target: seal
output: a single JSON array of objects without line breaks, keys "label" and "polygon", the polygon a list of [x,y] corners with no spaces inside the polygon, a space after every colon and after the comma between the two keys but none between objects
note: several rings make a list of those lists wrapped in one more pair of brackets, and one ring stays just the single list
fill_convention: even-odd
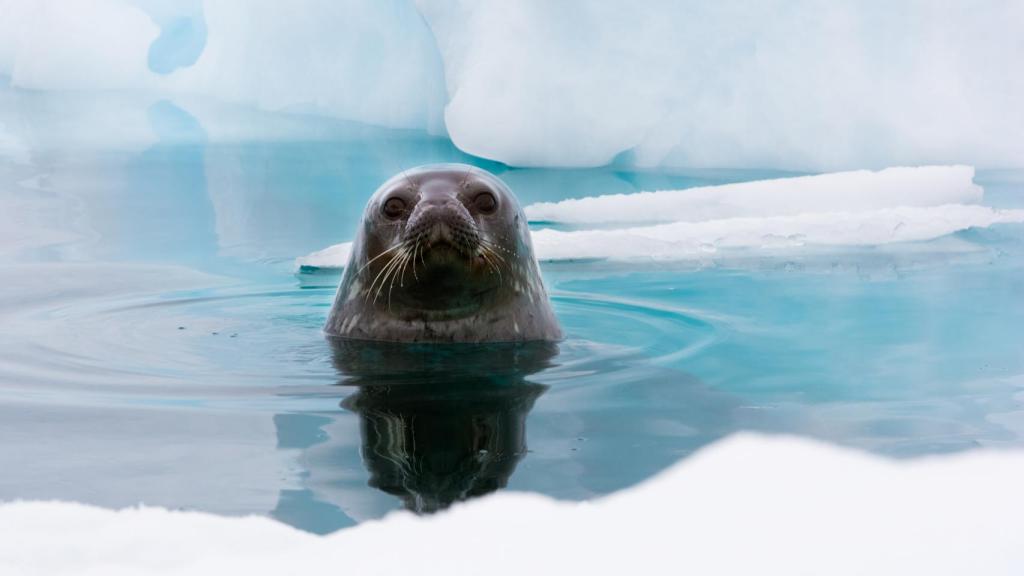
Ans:
[{"label": "seal", "polygon": [[510,188],[496,176],[479,168],[459,164],[426,165],[396,175],[383,184],[368,201],[351,253],[324,329],[326,335],[348,339],[405,342],[507,342],[552,341],[561,339],[561,330],[549,301],[533,250],[526,218]]}]

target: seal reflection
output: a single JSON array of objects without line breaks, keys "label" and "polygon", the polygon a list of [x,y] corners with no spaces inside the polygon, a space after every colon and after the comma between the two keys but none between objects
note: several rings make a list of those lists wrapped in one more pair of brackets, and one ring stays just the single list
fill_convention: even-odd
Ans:
[{"label": "seal reflection", "polygon": [[417,513],[429,513],[449,507],[452,503],[487,494],[504,487],[526,452],[526,419],[536,400],[548,387],[527,380],[528,376],[549,367],[558,350],[554,343],[424,345],[331,339],[334,363],[342,377],[339,385],[359,388],[342,402],[342,406],[360,416],[363,461],[370,475],[369,485],[400,498],[406,508]]}]

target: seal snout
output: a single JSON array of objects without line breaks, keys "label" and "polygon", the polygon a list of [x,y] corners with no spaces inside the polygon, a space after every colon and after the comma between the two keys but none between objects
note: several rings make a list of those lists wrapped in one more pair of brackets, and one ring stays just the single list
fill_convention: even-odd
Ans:
[{"label": "seal snout", "polygon": [[406,240],[428,252],[439,246],[446,246],[452,248],[466,256],[471,256],[476,252],[480,237],[476,224],[464,206],[457,202],[439,203],[420,203],[409,219],[404,236]]}]

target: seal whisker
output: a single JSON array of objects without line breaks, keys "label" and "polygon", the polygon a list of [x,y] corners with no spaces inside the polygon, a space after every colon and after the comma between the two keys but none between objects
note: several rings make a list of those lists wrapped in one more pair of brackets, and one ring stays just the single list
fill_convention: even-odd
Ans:
[{"label": "seal whisker", "polygon": [[[397,269],[401,269],[402,278],[404,278],[405,265],[409,259],[409,251],[407,249],[401,253],[401,260],[400,264],[396,266],[395,270],[391,276],[391,281],[389,285],[388,298],[388,309],[390,312],[391,306],[391,297],[395,281],[400,275]],[[400,288],[403,286],[400,280]]]},{"label": "seal whisker", "polygon": [[377,284],[377,279],[383,275],[373,301],[375,304],[379,297],[384,285],[391,273],[397,266],[400,262],[401,255],[405,253],[405,250],[395,253],[385,266],[384,266],[368,289],[367,296],[373,291],[373,287]]},{"label": "seal whisker", "polygon": [[414,278],[417,282],[419,281],[416,268],[416,254],[420,251],[422,247],[420,243],[415,243],[412,253],[412,264],[413,268],[412,269]]},{"label": "seal whisker", "polygon": [[480,244],[485,246],[492,250],[492,253],[496,256],[500,258],[504,261],[504,259],[501,255],[494,251],[496,249],[511,255],[511,252],[504,248],[498,245],[491,241],[484,238],[479,239]]},{"label": "seal whisker", "polygon": [[503,277],[501,271],[494,258],[497,255],[488,247],[481,245],[481,249],[480,254],[488,264],[492,272],[493,273],[497,273],[499,277],[499,281],[503,281]]},{"label": "seal whisker", "polygon": [[366,288],[366,299],[369,300],[369,295],[373,292],[373,288],[376,284],[378,280],[381,276],[387,269],[391,263],[394,259],[395,255],[392,255],[388,262],[381,269],[374,278],[370,285]]},{"label": "seal whisker", "polygon": [[400,243],[382,252],[376,256],[365,263],[356,273],[360,273],[373,262],[382,257],[392,252],[397,249],[401,248],[404,244]]},{"label": "seal whisker", "polygon": [[396,269],[400,262],[400,257],[402,253],[400,253],[388,263],[384,276],[381,281],[374,296],[374,303],[375,305],[383,290],[383,287],[387,282],[393,271]]},{"label": "seal whisker", "polygon": [[480,245],[481,253],[486,252],[489,258],[495,262],[492,265],[498,272],[501,276],[500,268],[505,267],[510,274],[511,270],[508,266],[508,264],[502,255],[495,251],[493,244],[485,240],[481,239]]},{"label": "seal whisker", "polygon": [[404,252],[405,256],[401,265],[400,276],[400,288],[404,288],[404,276],[410,259],[413,260],[414,266],[415,267],[414,254],[412,250],[408,250]]}]

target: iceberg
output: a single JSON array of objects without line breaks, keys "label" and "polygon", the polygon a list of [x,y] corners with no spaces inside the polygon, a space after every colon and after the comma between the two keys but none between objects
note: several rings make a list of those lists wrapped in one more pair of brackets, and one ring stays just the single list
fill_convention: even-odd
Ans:
[{"label": "iceberg", "polygon": [[[321,572],[325,566],[342,566],[351,573],[396,574],[425,573],[518,575],[534,573],[765,574],[1020,574],[1024,567],[1024,553],[1017,524],[1024,511],[1018,488],[1024,480],[1024,457],[1019,452],[986,450],[907,461],[894,461],[809,440],[744,434],[723,439],[633,488],[587,502],[564,502],[534,494],[503,492],[458,505],[448,511],[421,518],[404,511],[319,537],[261,517],[234,518],[146,507],[115,511],[67,502],[17,502],[0,505],[0,569],[5,574],[267,574]],[[402,542],[402,554],[394,554],[395,542]]]},{"label": "iceberg", "polygon": [[650,1],[639,7],[628,1],[362,0],[299,0],[286,4],[264,0],[78,0],[0,0],[0,83],[39,91],[124,91],[146,94],[153,100],[203,98],[277,111],[308,113],[389,127],[418,129],[449,136],[464,152],[516,166],[581,167],[618,163],[637,166],[752,167],[817,172],[900,165],[965,163],[992,168],[1023,166],[1024,158],[1024,76],[1016,71],[1024,50],[1018,39],[1024,4],[1016,0],[992,0],[981,5],[908,0],[877,2],[792,0]]},{"label": "iceberg", "polygon": [[20,88],[57,91],[70,90],[83,91],[138,90],[152,86],[152,75],[147,66],[147,53],[152,42],[158,37],[159,29],[143,10],[123,0],[83,0],[69,3],[59,0],[0,0],[0,74],[9,76],[12,85]]},{"label": "iceberg", "polygon": [[727,0],[716,2],[657,0],[641,4],[622,0],[600,2],[527,0],[513,3],[489,0],[417,0],[418,5],[429,22],[444,61],[449,100],[445,110],[446,127],[456,146],[472,154],[520,166],[599,166],[619,159],[642,166],[677,165],[696,167],[769,167],[818,172],[885,165],[962,162],[988,166],[1018,166],[1024,158],[1024,144],[1018,136],[1024,126],[1024,76],[1016,71],[1024,54],[1017,25],[1024,20],[1024,4],[1015,0],[995,0],[982,5],[921,0],[820,2],[812,0]]},{"label": "iceberg", "polygon": [[206,45],[196,63],[165,76],[167,88],[176,92],[211,96],[225,101],[255,105],[261,109],[318,114],[396,128],[417,128],[443,134],[441,114],[445,99],[442,64],[429,30],[413,4],[394,0],[301,0],[285,3],[269,0],[205,0],[203,8],[207,31]]}]

